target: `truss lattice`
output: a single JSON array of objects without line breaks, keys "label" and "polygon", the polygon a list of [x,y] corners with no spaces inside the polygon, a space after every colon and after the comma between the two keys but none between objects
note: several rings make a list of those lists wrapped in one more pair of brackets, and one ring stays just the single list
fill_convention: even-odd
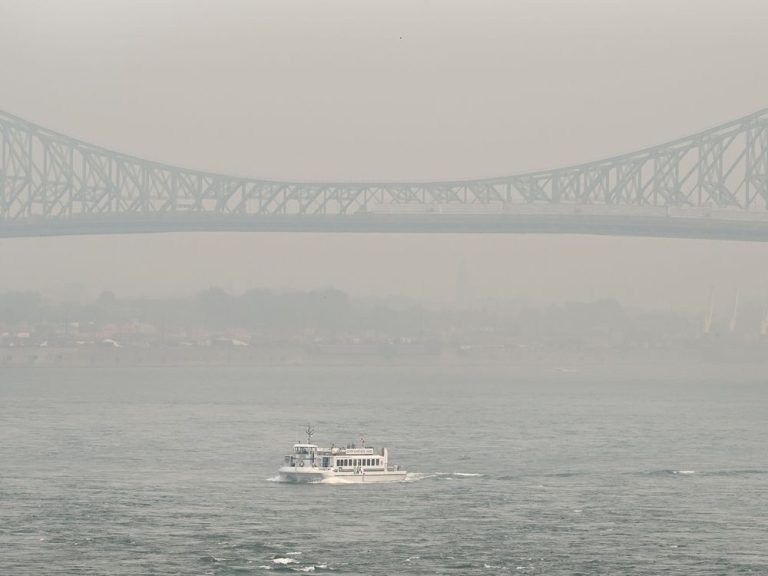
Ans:
[{"label": "truss lattice", "polygon": [[628,210],[637,213],[662,209],[723,209],[752,213],[768,210],[768,109],[689,137],[639,151],[581,165],[505,177],[463,181],[427,182],[359,182],[299,183],[235,177],[175,167],[126,155],[71,138],[5,113],[0,113],[0,225],[41,219],[50,220],[104,216],[163,215],[182,217],[186,214],[245,217],[295,215],[348,215],[366,213],[405,213],[420,209],[450,213],[495,210],[524,213],[549,206],[585,207]]}]

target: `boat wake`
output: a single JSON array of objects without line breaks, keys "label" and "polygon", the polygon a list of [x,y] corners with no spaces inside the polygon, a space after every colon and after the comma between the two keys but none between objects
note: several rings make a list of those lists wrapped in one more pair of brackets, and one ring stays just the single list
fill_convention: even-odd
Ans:
[{"label": "boat wake", "polygon": [[480,473],[450,472],[416,473],[412,473],[408,472],[406,476],[405,482],[415,482],[430,479],[445,480],[460,479],[464,479],[481,477],[484,475]]},{"label": "boat wake", "polygon": [[[417,482],[429,479],[441,480],[464,479],[483,477],[484,475],[480,473],[454,472],[438,472],[428,473],[408,472],[405,477],[401,482]],[[361,485],[367,483],[340,477],[330,477],[306,483],[313,484],[336,485]],[[280,477],[280,475],[276,475],[266,479],[267,482],[286,483],[291,483],[291,481]],[[370,484],[377,483],[372,481]]]},{"label": "boat wake", "polygon": [[342,477],[331,477],[311,482],[313,484],[339,485],[364,484],[364,482],[359,482]]},{"label": "boat wake", "polygon": [[648,470],[641,473],[645,475],[659,476],[663,476],[692,475],[697,473],[693,470],[664,469],[659,469],[655,470]]},{"label": "boat wake", "polygon": [[689,476],[694,475],[707,477],[714,476],[732,476],[759,475],[768,474],[768,469],[734,469],[706,470],[702,471],[675,469],[663,469],[659,470],[652,470],[643,472],[643,474],[654,475],[683,476]]}]

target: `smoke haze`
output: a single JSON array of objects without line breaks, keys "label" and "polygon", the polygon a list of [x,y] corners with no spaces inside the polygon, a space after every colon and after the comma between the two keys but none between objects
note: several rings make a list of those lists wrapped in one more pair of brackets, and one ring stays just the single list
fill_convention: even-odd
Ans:
[{"label": "smoke haze", "polygon": [[[717,2],[692,0],[632,2],[587,1],[445,2],[286,2],[14,1],[0,1],[0,60],[5,80],[0,86],[1,107],[29,120],[100,145],[163,162],[226,173],[293,180],[423,180],[497,176],[591,160],[666,141],[757,110],[768,103],[768,79],[761,72],[768,39],[764,33],[768,4],[756,1]],[[461,261],[473,294],[480,299],[522,298],[543,302],[614,297],[631,306],[703,310],[714,287],[719,306],[727,306],[738,288],[743,299],[764,303],[768,287],[765,245],[733,242],[556,236],[221,234],[19,239],[0,241],[0,290],[35,289],[63,298],[109,290],[125,296],[190,295],[215,284],[237,293],[252,287],[311,289],[334,286],[359,296],[401,295],[436,302],[453,301]]]}]

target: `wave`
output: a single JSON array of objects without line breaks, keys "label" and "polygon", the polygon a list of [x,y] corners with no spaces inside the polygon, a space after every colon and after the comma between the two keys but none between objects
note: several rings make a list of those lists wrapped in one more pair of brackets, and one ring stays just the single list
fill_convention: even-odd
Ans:
[{"label": "wave", "polygon": [[202,558],[204,560],[208,562],[224,562],[228,561],[235,560],[235,558],[220,557],[213,555],[215,554],[208,553],[207,555]]}]

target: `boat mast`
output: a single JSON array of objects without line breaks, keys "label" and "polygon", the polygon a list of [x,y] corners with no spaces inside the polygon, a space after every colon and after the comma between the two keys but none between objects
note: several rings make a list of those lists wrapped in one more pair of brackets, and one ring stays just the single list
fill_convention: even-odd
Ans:
[{"label": "boat mast", "polygon": [[307,424],[306,430],[307,438],[307,444],[311,444],[311,439],[314,434],[314,430],[311,426],[310,424]]}]

